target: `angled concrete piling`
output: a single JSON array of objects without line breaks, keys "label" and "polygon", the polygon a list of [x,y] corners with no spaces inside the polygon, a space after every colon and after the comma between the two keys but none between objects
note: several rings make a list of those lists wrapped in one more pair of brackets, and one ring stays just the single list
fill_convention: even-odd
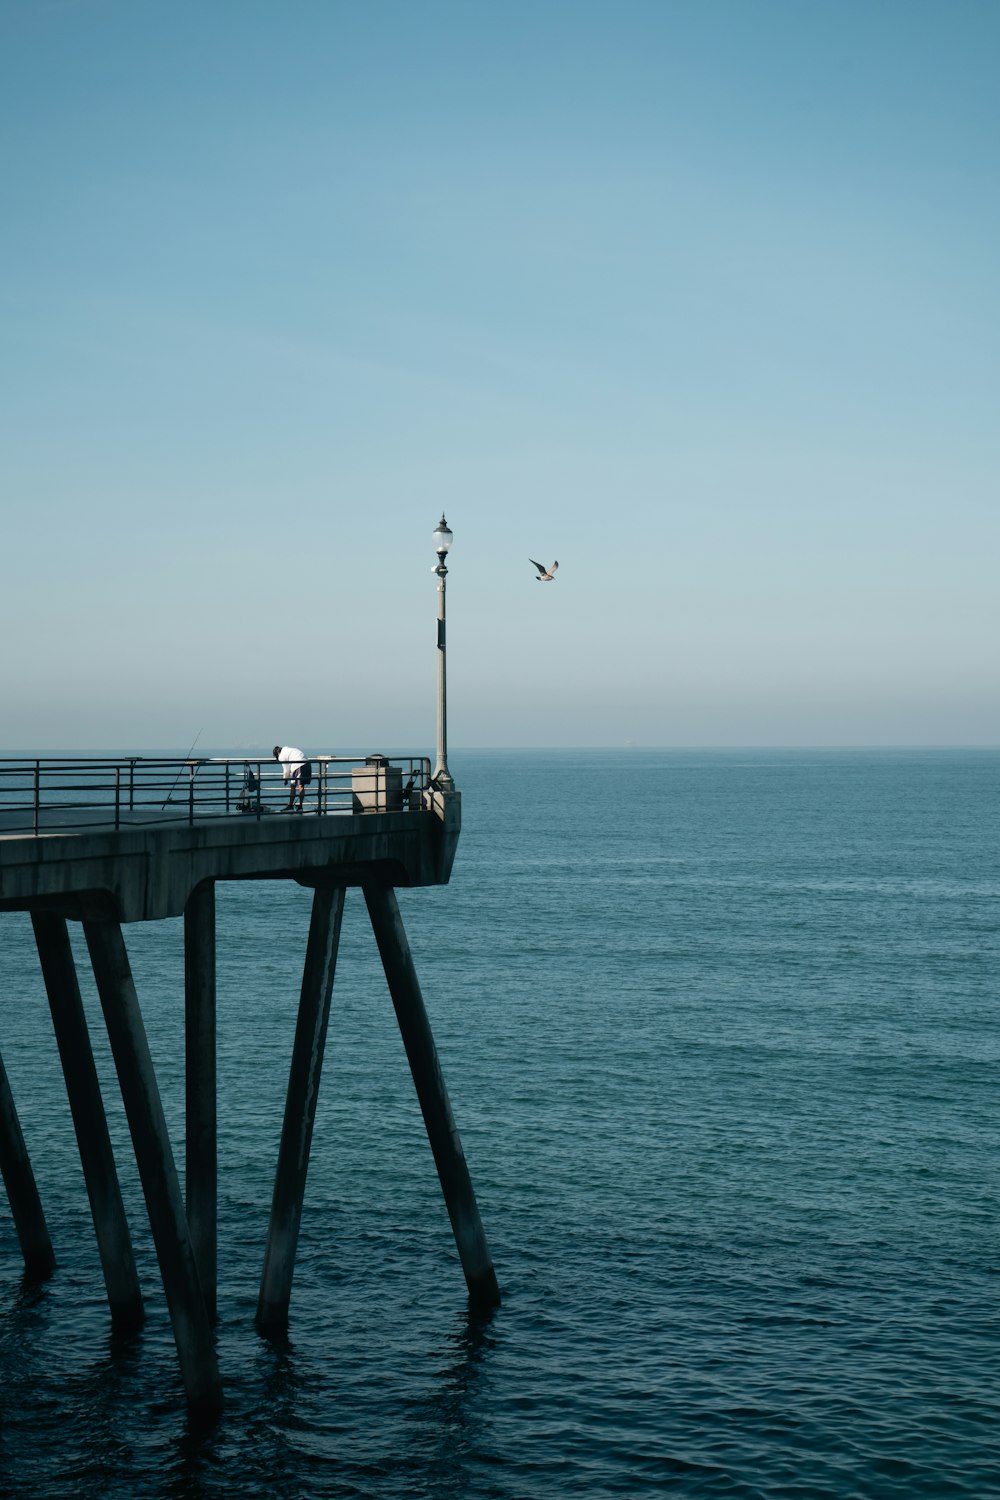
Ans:
[{"label": "angled concrete piling", "polygon": [[113,1324],[117,1331],[135,1330],[143,1323],[143,1303],[95,1063],[66,922],[53,911],[33,911],[32,922],[92,1214]]},{"label": "angled concrete piling", "polygon": [[434,1158],[471,1300],[487,1306],[500,1303],[499,1289],[466,1162],[394,890],[370,884],[363,889]]},{"label": "angled concrete piling", "polygon": [[208,1314],[204,1303],[178,1179],[142,1018],[120,925],[110,921],[84,921],[84,929],[124,1103],[189,1404],[202,1415],[210,1415],[221,1406],[221,1387]]},{"label": "angled concrete piling", "polygon": [[315,890],[314,895],[272,1204],[256,1319],[259,1330],[270,1335],[286,1328],[291,1289],[329,1015],[345,896],[344,887]]},{"label": "angled concrete piling", "polygon": [[55,1269],[55,1256],[5,1068],[0,1057],[0,1173],[3,1177],[13,1220],[20,1244],[26,1273],[32,1280],[45,1280]]}]

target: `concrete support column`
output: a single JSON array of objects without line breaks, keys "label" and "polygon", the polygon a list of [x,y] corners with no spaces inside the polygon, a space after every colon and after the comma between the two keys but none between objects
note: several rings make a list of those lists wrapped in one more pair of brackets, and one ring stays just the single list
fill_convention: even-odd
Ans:
[{"label": "concrete support column", "polygon": [[186,1148],[185,1177],[187,1218],[204,1299],[210,1318],[215,1319],[217,1288],[217,1179],[215,882],[207,881],[194,889],[184,911],[185,973]]},{"label": "concrete support column", "polygon": [[394,890],[390,887],[364,886],[364,893],[433,1154],[470,1296],[481,1305],[498,1305],[500,1293],[472,1185]]},{"label": "concrete support column", "polygon": [[50,1276],[55,1267],[55,1257],[5,1069],[0,1057],[0,1173],[3,1177],[13,1220],[21,1247],[27,1275],[33,1279],[42,1280]]},{"label": "concrete support column", "polygon": [[221,1407],[221,1387],[209,1319],[205,1308],[179,1184],[147,1040],[121,929],[118,923],[87,921],[83,925],[105,1018],[135,1152],[189,1405],[198,1416],[213,1417]]},{"label": "concrete support column", "polygon": [[280,1146],[257,1313],[257,1327],[265,1334],[281,1333],[286,1327],[295,1259],[341,927],[345,894],[344,887],[315,889]]},{"label": "concrete support column", "polygon": [[53,911],[32,912],[32,923],[59,1052],[99,1249],[113,1326],[123,1332],[138,1329],[144,1318],[142,1299],[103,1103],[66,922]]}]

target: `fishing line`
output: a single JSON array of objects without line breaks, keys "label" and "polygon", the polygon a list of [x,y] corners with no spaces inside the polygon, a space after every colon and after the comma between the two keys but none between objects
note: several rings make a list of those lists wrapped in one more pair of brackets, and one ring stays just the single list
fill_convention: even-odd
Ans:
[{"label": "fishing line", "polygon": [[[178,772],[165,800],[161,806],[161,812],[172,801],[172,795],[181,776],[183,767]],[[188,762],[203,731],[203,727],[197,733],[184,759]]]}]

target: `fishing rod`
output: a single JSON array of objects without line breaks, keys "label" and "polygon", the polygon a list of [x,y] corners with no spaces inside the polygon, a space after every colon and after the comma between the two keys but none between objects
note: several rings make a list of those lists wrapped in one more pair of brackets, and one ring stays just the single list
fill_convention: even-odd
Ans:
[{"label": "fishing rod", "polygon": [[[173,793],[180,778],[182,773],[182,767],[178,772],[165,800],[161,806],[161,812],[171,802]],[[189,761],[195,747],[204,729],[199,729],[184,759],[185,761]]]}]

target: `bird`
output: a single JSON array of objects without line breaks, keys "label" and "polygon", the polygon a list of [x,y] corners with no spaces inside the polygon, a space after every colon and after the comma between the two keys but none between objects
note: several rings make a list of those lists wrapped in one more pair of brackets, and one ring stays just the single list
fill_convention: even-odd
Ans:
[{"label": "bird", "polygon": [[541,564],[530,558],[529,559],[538,570],[539,576],[535,581],[552,581],[559,564],[556,560],[548,570]]}]

